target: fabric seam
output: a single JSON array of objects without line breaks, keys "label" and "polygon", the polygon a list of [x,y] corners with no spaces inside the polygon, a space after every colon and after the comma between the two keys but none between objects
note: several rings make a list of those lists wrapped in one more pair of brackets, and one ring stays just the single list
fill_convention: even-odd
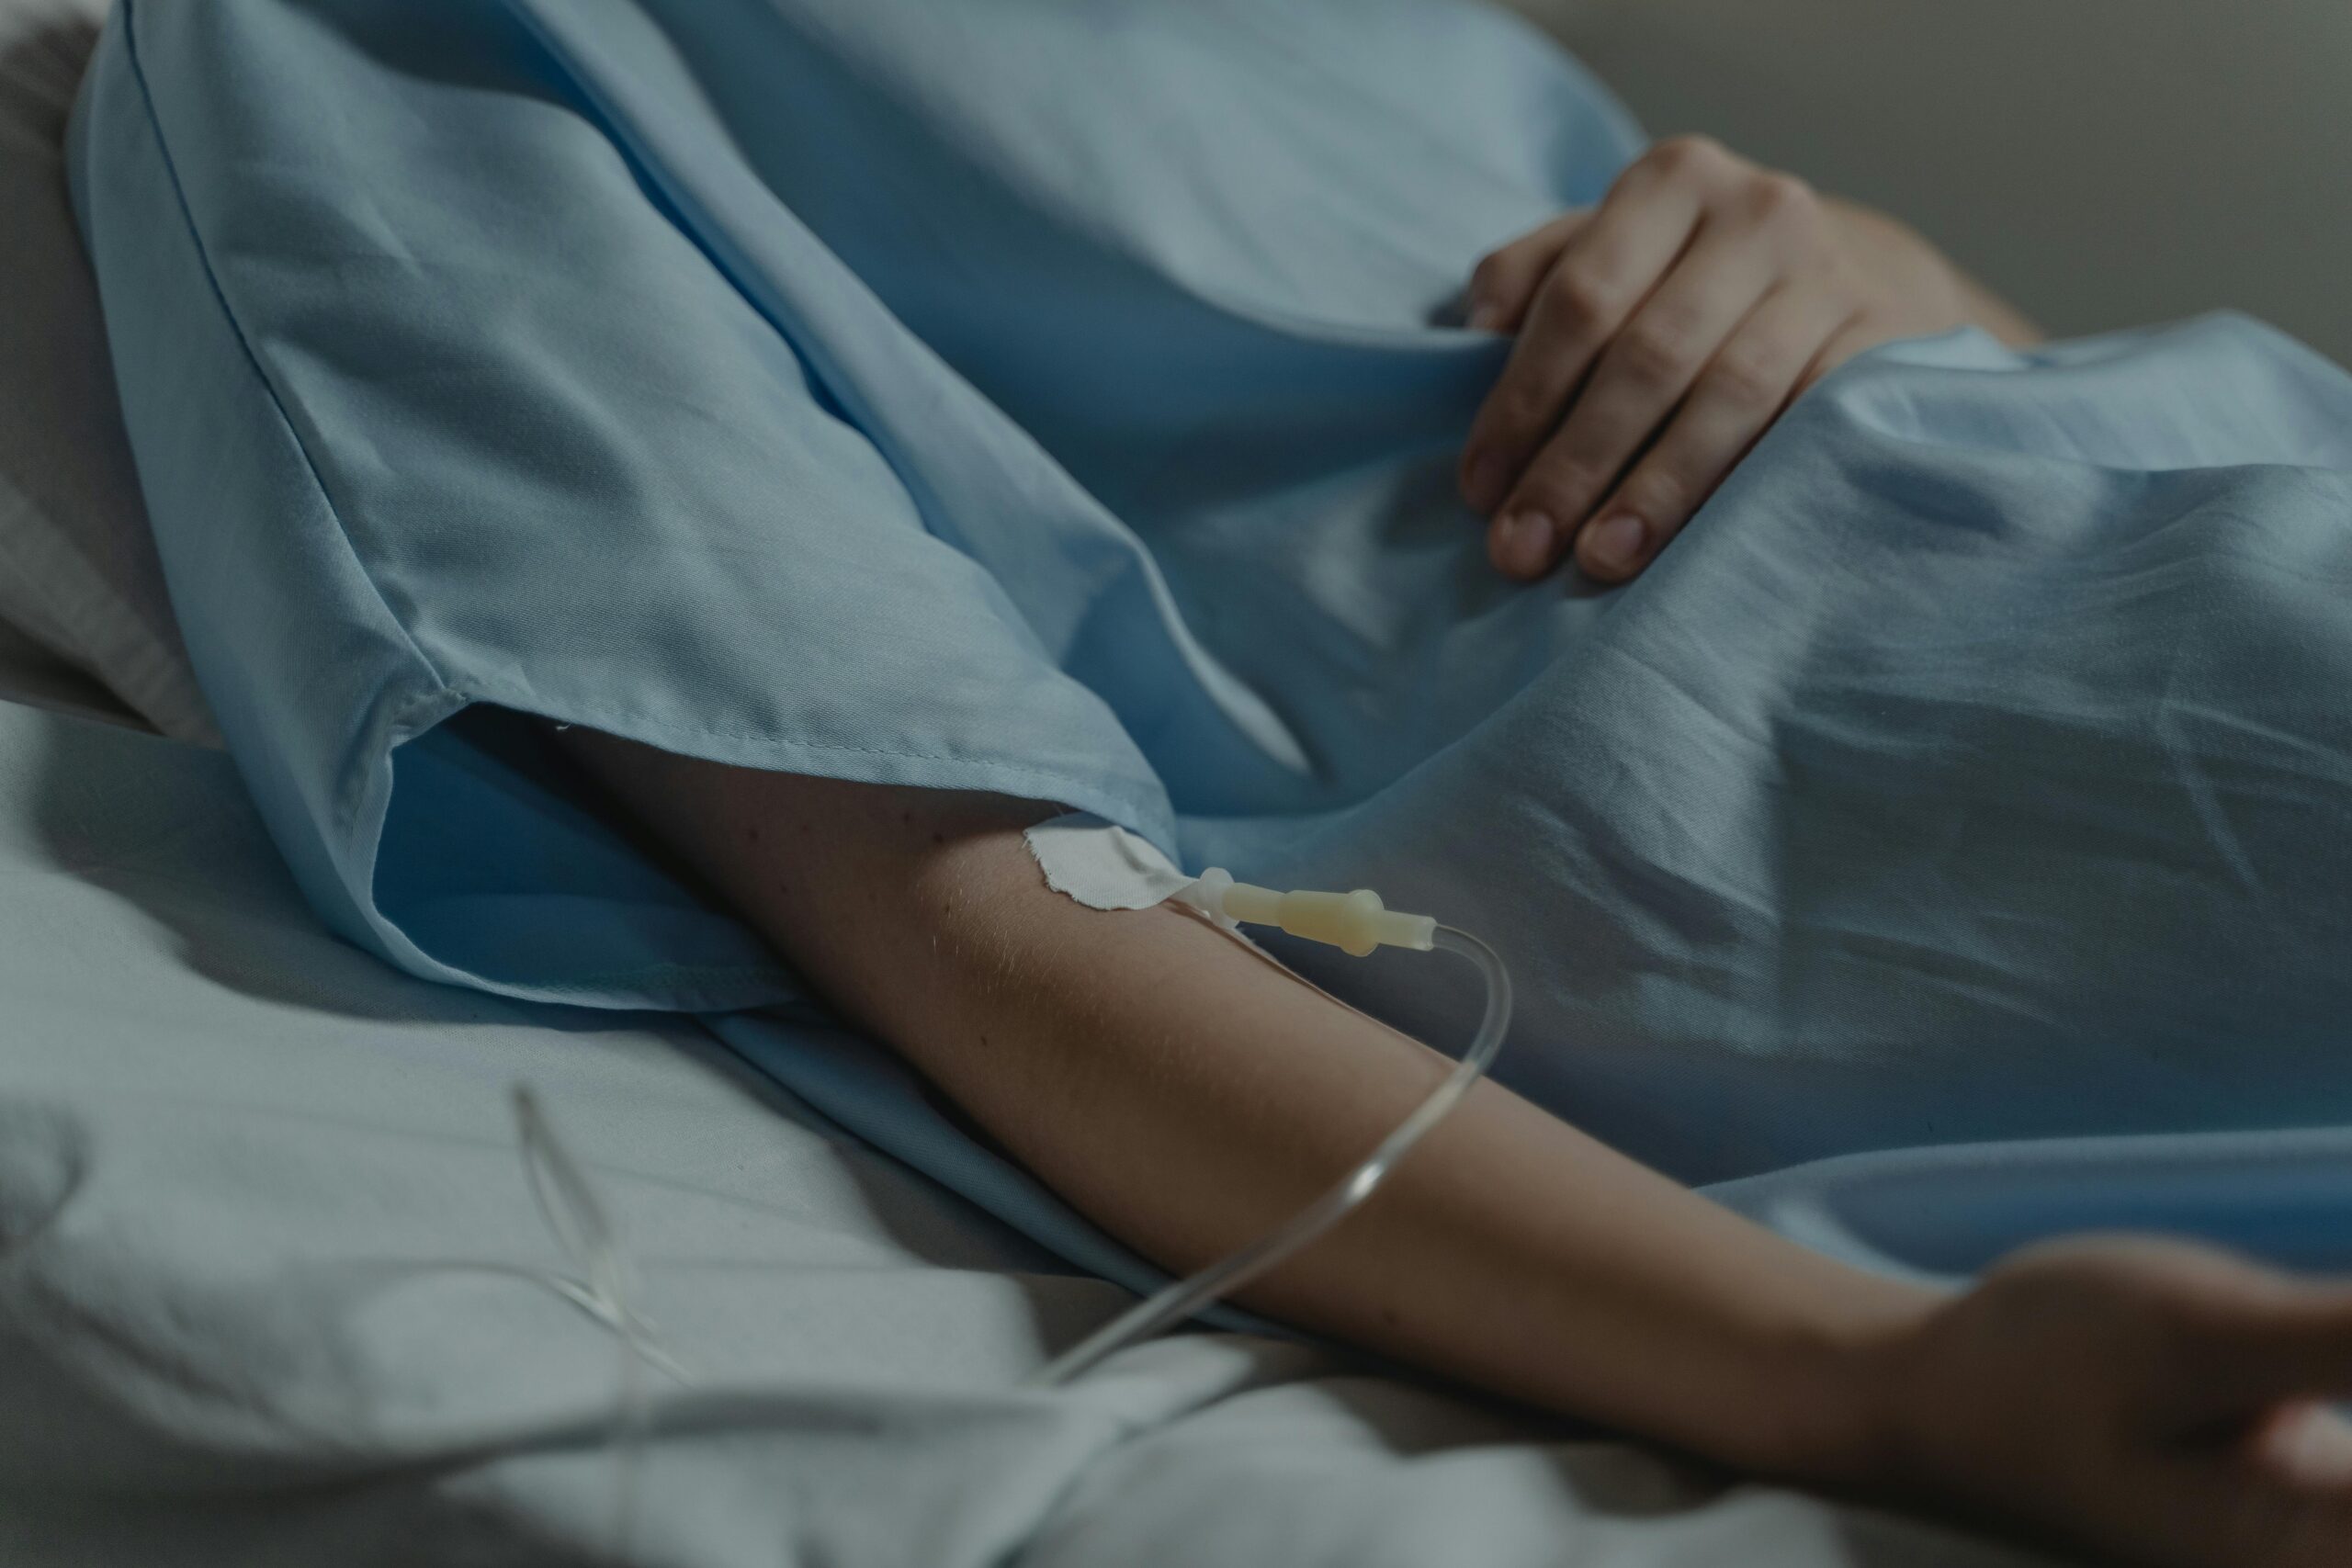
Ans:
[{"label": "fabric seam", "polygon": [[450,689],[442,673],[418,645],[408,625],[394,610],[352,542],[341,511],[307,442],[288,412],[287,398],[270,375],[226,291],[179,175],[160,110],[139,55],[137,0],[121,0],[125,53],[164,168],[209,287],[234,339],[300,459],[353,567],[398,633],[402,645],[436,688]]},{"label": "fabric seam", "polygon": [[[287,411],[287,398],[271,377],[224,289],[178,175],[157,104],[138,56],[136,0],[124,0],[125,51],[164,166],[213,296],[336,529],[346,554],[412,656],[439,693],[469,702],[512,694],[455,687],[418,646],[406,622],[395,612],[350,539],[340,511],[307,442]],[[756,740],[816,752],[873,755],[968,764],[973,760],[954,755],[784,739],[766,729],[731,730],[717,727],[683,725],[641,715],[642,728],[664,732]],[[989,769],[1008,779],[1024,779],[1066,789],[1083,782],[1073,776],[1007,763],[991,763]],[[1121,791],[1098,784],[1087,786],[1088,793],[1117,803],[1144,822],[1154,816]],[[545,714],[557,722],[581,721]],[[515,705],[530,712],[537,705]]]}]

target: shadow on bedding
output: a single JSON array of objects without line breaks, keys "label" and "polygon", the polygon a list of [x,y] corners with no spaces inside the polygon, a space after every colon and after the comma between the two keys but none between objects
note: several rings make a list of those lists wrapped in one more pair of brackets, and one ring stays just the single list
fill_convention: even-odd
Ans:
[{"label": "shadow on bedding", "polygon": [[[591,1036],[628,1027],[633,1014],[514,1000],[413,978],[336,938],[319,924],[287,871],[226,755],[125,730],[43,716],[24,728],[37,749],[25,794],[31,839],[56,868],[132,906],[152,922],[170,957],[211,982],[273,1006],[368,1021],[414,1025],[503,1023]],[[870,1220],[912,1258],[937,1267],[1012,1274],[1032,1300],[1040,1346],[1069,1344],[1095,1325],[1105,1287],[1080,1282],[1057,1258],[941,1187],[848,1134],[718,1041],[664,1013],[657,1021],[668,1048],[831,1145]]]},{"label": "shadow on bedding", "polygon": [[349,1017],[400,1021],[525,1021],[570,1032],[611,1029],[619,1015],[514,1002],[486,994],[419,982],[335,938],[317,922],[283,863],[225,754],[85,722],[61,720],[40,726],[28,802],[31,830],[56,867],[134,906],[169,934],[175,956],[207,979],[271,1003]]}]

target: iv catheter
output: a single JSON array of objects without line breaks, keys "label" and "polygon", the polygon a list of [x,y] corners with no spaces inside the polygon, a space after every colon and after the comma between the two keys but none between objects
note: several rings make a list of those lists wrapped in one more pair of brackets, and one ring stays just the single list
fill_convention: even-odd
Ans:
[{"label": "iv catheter", "polygon": [[1456,1106],[1492,1063],[1507,1031],[1511,1009],[1511,983],[1498,954],[1478,939],[1426,916],[1386,910],[1374,892],[1282,892],[1237,882],[1223,869],[1213,868],[1173,897],[1216,921],[1277,926],[1291,934],[1335,946],[1359,958],[1385,944],[1423,952],[1441,949],[1459,954],[1477,967],[1487,985],[1486,1005],[1477,1032],[1452,1071],[1369,1155],[1339,1182],[1281,1225],[1206,1269],[1172,1282],[1070,1348],[1025,1381],[1033,1386],[1059,1386],[1085,1373],[1114,1353],[1193,1316],[1215,1302],[1258,1279],[1324,1235],[1369,1198],[1408,1151]]}]

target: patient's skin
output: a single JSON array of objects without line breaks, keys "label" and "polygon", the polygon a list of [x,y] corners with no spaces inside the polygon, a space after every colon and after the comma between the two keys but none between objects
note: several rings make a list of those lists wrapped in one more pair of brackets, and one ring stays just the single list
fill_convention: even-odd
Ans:
[{"label": "patient's skin", "polygon": [[1635,576],[1675,535],[1753,443],[1802,390],[1854,355],[1886,341],[1978,325],[2015,346],[2037,341],[2035,330],[1906,228],[1881,214],[1819,196],[1795,176],[1762,168],[1699,136],[1662,141],[1627,168],[1598,208],[1567,213],[1487,255],[1471,278],[1469,324],[1517,333],[1508,364],[1464,443],[1460,479],[1465,499],[1490,521],[1487,547],[1498,570],[1527,580],[1548,572],[1569,549],[1586,574],[1611,583]]},{"label": "patient's skin", "polygon": [[[1747,1469],[2011,1525],[2136,1562],[2190,1568],[2352,1562],[2352,1435],[2316,1402],[2352,1390],[2352,1289],[2306,1283],[2195,1247],[2109,1238],[2037,1248],[1951,1298],[1855,1271],[1760,1230],[1485,1082],[1359,1213],[1243,1294],[1250,1305],[1519,1399],[1596,1419]],[[1447,1064],[1173,908],[1096,912],[1047,890],[1020,833],[1054,807],[990,796],[855,784],[693,761],[576,728],[562,742],[765,934],[840,1010],[889,1043],[1081,1212],[1175,1270],[1195,1268],[1259,1235],[1324,1190],[1426,1095]],[[1586,571],[1616,581],[1643,568],[1793,396],[1838,362],[1880,341],[1976,322],[2018,344],[2033,331],[1901,227],[1687,138],[1645,155],[1593,212],[1570,214],[1494,254],[1476,276],[1476,324],[1519,334],[1466,449],[1463,478],[1504,570],[1535,577],[1573,548]],[[1612,555],[1611,517],[1634,518],[1631,552]]]},{"label": "patient's skin", "polygon": [[[2352,1289],[2308,1284],[2203,1249],[2150,1241],[2078,1241],[2013,1259],[1952,1299],[1859,1273],[1753,1226],[1486,1083],[1339,1229],[1243,1293],[1248,1304],[1513,1397],[1609,1423],[1749,1470],[2004,1523],[2135,1562],[2190,1568],[2310,1568],[2352,1562],[2352,1438],[2313,1402],[2352,1389]],[[1271,1228],[1359,1158],[1430,1089],[1446,1063],[1172,908],[1096,912],[1047,889],[1020,834],[1054,807],[983,795],[847,784],[697,762],[574,728],[561,740],[768,936],[834,1005],[896,1049],[1075,1206],[1172,1269],[1195,1268]]]}]

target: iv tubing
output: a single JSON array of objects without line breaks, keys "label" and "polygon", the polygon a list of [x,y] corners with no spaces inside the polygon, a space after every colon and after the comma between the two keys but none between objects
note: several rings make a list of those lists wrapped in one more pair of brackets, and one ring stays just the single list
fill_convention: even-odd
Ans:
[{"label": "iv tubing", "polygon": [[1429,944],[1464,956],[1478,968],[1487,987],[1484,1012],[1477,1032],[1451,1073],[1374,1150],[1344,1179],[1279,1227],[1206,1269],[1161,1289],[1046,1365],[1026,1381],[1031,1386],[1059,1386],[1081,1375],[1115,1352],[1197,1314],[1214,1302],[1256,1280],[1321,1237],[1372,1195],[1407,1153],[1460,1102],[1495,1058],[1508,1028],[1512,1002],[1510,977],[1498,955],[1482,941],[1454,928],[1436,925]]}]

